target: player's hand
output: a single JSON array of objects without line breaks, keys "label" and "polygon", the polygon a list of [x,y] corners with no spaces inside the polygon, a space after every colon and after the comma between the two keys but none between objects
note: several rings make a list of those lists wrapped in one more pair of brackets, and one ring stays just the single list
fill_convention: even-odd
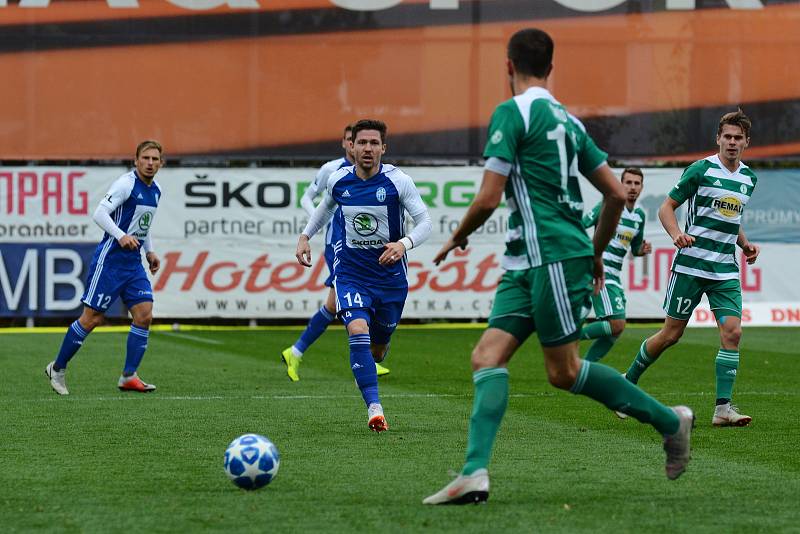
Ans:
[{"label": "player's hand", "polygon": [[683,233],[679,233],[677,237],[673,241],[674,245],[679,249],[690,247],[694,244],[695,238],[688,234]]},{"label": "player's hand", "polygon": [[146,259],[149,265],[150,274],[155,275],[160,268],[160,260],[158,256],[153,252],[148,252],[146,255]]},{"label": "player's hand", "polygon": [[396,242],[386,243],[384,251],[378,260],[379,264],[383,266],[392,265],[403,258],[406,251],[404,244],[398,241]]},{"label": "player's hand", "polygon": [[639,250],[639,255],[646,255],[651,253],[652,251],[652,244],[646,240],[643,240],[642,244]]},{"label": "player's hand", "polygon": [[443,246],[436,255],[433,260],[434,264],[438,266],[442,262],[445,260],[450,251],[460,247],[462,250],[466,249],[468,243],[468,239],[466,238],[461,241],[457,242],[451,237]]},{"label": "player's hand", "polygon": [[301,233],[297,246],[295,255],[298,262],[302,265],[306,267],[312,267],[312,260],[311,249],[309,244],[309,240],[307,236]]},{"label": "player's hand", "polygon": [[741,247],[743,252],[745,255],[747,264],[754,264],[756,261],[760,253],[760,246],[756,245],[749,242]]},{"label": "player's hand", "polygon": [[138,239],[134,236],[127,234],[118,239],[119,245],[124,249],[134,250],[138,248],[140,244]]},{"label": "player's hand", "polygon": [[602,258],[602,255],[597,255],[593,257],[593,294],[597,296],[604,286],[604,266]]}]

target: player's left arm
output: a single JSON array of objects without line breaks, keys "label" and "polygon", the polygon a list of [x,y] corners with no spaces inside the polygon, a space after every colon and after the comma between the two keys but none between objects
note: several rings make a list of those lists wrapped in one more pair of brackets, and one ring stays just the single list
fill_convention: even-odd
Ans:
[{"label": "player's left arm", "polygon": [[635,256],[643,256],[652,253],[652,247],[651,243],[644,239],[645,220],[643,216],[641,224],[636,235],[631,242],[631,253]]},{"label": "player's left arm", "polygon": [[393,181],[398,190],[401,208],[408,212],[414,222],[414,227],[409,233],[395,242],[386,243],[384,251],[379,258],[379,264],[384,265],[395,263],[400,260],[407,251],[420,245],[429,238],[432,232],[432,222],[427,208],[411,178],[401,173],[401,180]]},{"label": "player's left arm", "polygon": [[740,226],[737,238],[737,243],[745,255],[748,264],[754,264],[756,261],[760,253],[760,247],[757,245],[752,243],[748,240],[742,227]]},{"label": "player's left arm", "polygon": [[155,252],[153,248],[152,240],[149,234],[148,234],[143,243],[143,247],[145,251],[145,258],[148,263],[150,272],[153,276],[157,273],[160,268],[160,259]]}]

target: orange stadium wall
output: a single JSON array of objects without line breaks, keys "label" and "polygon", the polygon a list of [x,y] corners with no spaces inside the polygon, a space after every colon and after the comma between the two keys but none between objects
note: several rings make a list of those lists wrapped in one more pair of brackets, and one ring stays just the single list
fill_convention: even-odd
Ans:
[{"label": "orange stadium wall", "polygon": [[478,158],[493,106],[510,96],[503,66],[506,40],[517,29],[533,25],[549,31],[557,43],[550,88],[585,124],[597,141],[615,159],[689,159],[712,148],[717,119],[723,113],[740,106],[755,120],[749,159],[800,156],[800,6],[794,2],[763,0],[580,1],[576,0],[119,0],[95,1],[0,0],[0,158],[7,160],[48,159],[128,159],[137,142],[147,137],[162,140],[169,156],[216,159],[316,157],[329,154],[344,124],[368,116],[386,121],[390,129],[390,156],[401,158]]}]

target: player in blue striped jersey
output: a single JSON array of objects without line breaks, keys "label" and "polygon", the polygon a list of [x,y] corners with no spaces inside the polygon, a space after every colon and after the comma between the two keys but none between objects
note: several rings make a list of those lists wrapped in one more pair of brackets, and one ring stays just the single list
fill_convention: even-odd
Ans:
[{"label": "player in blue striped jersey", "polygon": [[[381,432],[388,429],[379,397],[375,363],[383,361],[389,348],[390,338],[400,318],[408,292],[406,252],[422,243],[431,233],[430,216],[411,178],[395,166],[380,163],[386,148],[386,124],[375,120],[360,120],[353,127],[353,142],[355,165],[340,169],[329,177],[326,194],[299,238],[296,256],[301,265],[311,267],[311,252],[309,241],[331,218],[335,237],[334,284],[337,314],[346,326],[349,338],[351,368],[368,410],[368,425],[371,430]],[[404,236],[404,214],[407,210],[414,222],[414,228]]]},{"label": "player in blue striped jersey", "polygon": [[81,316],[68,329],[56,359],[46,366],[45,372],[54,391],[61,395],[68,395],[65,378],[67,364],[80,348],[88,334],[101,323],[109,308],[120,296],[133,318],[127,342],[127,353],[123,372],[118,381],[118,389],[125,391],[149,392],[156,390],[155,386],[144,382],[138,377],[137,370],[147,347],[149,329],[152,319],[153,295],[152,288],[142,265],[140,249],[144,248],[150,272],[154,274],[159,270],[160,261],[153,248],[149,232],[161,195],[161,190],[154,177],[163,164],[162,147],[157,141],[147,140],[139,144],[136,150],[135,169],[119,177],[112,185],[94,213],[94,221],[106,232],[96,249],[90,268],[85,291],[81,300],[85,305]]},{"label": "player in blue striped jersey", "polygon": [[[281,352],[281,358],[287,367],[287,374],[290,380],[299,381],[299,368],[304,353],[325,331],[329,325],[335,318],[336,311],[335,296],[332,283],[334,274],[333,269],[334,253],[332,244],[333,238],[330,222],[326,228],[324,257],[330,274],[325,281],[325,285],[330,288],[326,302],[310,319],[306,328],[292,346],[288,347]],[[315,209],[314,198],[325,193],[328,180],[332,173],[344,167],[353,165],[354,159],[352,145],[352,125],[347,124],[343,132],[342,147],[345,151],[345,156],[325,163],[318,171],[314,180],[306,190],[300,200],[302,206],[311,218]],[[379,376],[389,374],[389,369],[376,364]]]}]

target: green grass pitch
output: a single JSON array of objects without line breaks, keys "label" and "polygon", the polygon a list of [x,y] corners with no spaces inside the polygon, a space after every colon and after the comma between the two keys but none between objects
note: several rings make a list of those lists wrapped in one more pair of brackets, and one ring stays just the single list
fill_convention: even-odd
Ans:
[{"label": "green grass pitch", "polygon": [[[145,532],[710,532],[799,531],[800,429],[796,417],[800,355],[797,329],[745,328],[735,403],[755,420],[748,428],[713,428],[714,362],[719,337],[714,329],[692,330],[644,375],[640,385],[667,404],[688,403],[698,415],[689,470],[676,482],[665,479],[660,438],[653,429],[631,419],[620,421],[599,403],[554,389],[546,381],[539,347],[529,342],[510,363],[511,398],[490,465],[491,493],[487,506],[424,507],[420,500],[449,481],[447,471],[462,466],[472,395],[469,355],[480,329],[428,329],[400,326],[386,364],[393,372],[379,382],[390,430],[381,436],[368,432],[364,407],[349,371],[347,340],[341,328],[329,330],[305,356],[299,383],[288,382],[278,352],[295,340],[298,330],[154,332],[140,373],[159,387],[156,393],[144,395],[117,392],[116,383],[124,359],[125,333],[93,333],[69,367],[67,382],[72,394],[62,399],[52,392],[42,371],[59,346],[62,334],[0,334],[0,423],[0,531],[110,532],[124,529]],[[223,474],[222,455],[230,440],[246,432],[263,433],[275,442],[283,458],[274,483],[254,493],[237,489]],[[649,328],[629,328],[604,362],[624,371]]]}]

